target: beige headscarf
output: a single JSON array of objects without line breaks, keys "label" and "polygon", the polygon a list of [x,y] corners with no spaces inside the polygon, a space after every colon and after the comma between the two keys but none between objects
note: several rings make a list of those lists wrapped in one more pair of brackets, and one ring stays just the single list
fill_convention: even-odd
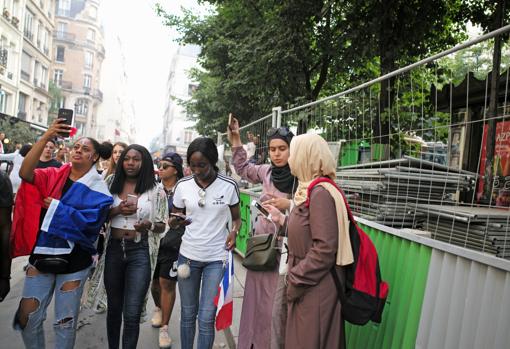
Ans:
[{"label": "beige headscarf", "polygon": [[[308,187],[312,181],[319,177],[328,177],[333,180],[336,178],[336,162],[331,152],[327,143],[321,136],[313,134],[306,134],[293,137],[290,146],[290,156],[288,161],[292,174],[297,177],[299,182],[294,198],[294,202],[297,207],[307,201],[307,193]],[[342,196],[336,188],[330,183],[318,183],[328,191],[335,201],[338,225],[339,240],[338,244],[336,264],[342,266],[351,264],[354,260],[349,235],[349,221],[346,207]]]}]

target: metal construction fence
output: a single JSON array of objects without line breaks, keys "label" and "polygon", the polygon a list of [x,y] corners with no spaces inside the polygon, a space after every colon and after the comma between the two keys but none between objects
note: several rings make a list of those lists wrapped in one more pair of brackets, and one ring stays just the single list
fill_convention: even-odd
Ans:
[{"label": "metal construction fence", "polygon": [[[242,127],[242,142],[253,142],[255,151],[251,156],[256,163],[268,161],[266,130],[271,127],[288,126],[295,134],[317,133],[327,140],[334,157],[338,159],[337,181],[348,197],[351,206],[358,216],[377,223],[414,232],[439,240],[493,254],[499,257],[510,258],[510,107],[509,102],[510,42],[504,42],[497,76],[492,80],[494,38],[510,31],[510,25],[335,95],[287,110],[275,107],[269,115]],[[218,143],[224,142],[227,136],[218,133]],[[492,164],[486,167],[488,159]]]}]

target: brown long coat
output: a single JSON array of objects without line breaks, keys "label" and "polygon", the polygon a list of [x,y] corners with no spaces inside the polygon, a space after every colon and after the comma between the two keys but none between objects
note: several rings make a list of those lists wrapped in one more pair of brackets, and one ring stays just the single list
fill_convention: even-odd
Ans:
[{"label": "brown long coat", "polygon": [[[288,227],[289,261],[288,288],[287,287],[288,308],[285,347],[291,349],[330,349],[345,348],[345,339],[341,314],[341,306],[338,300],[336,287],[329,270],[335,265],[335,257],[338,245],[338,227],[334,201],[330,194],[323,188],[319,186],[311,192],[309,209],[305,204],[296,207],[290,214]],[[344,275],[342,268],[337,268],[338,275],[342,280]]]}]

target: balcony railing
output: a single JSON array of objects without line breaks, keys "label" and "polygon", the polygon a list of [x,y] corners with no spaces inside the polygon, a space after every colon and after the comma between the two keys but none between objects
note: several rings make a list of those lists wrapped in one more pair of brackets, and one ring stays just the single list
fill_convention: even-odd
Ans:
[{"label": "balcony railing", "polygon": [[61,40],[75,42],[76,35],[68,32],[60,31],[54,31],[53,36],[59,40]]},{"label": "balcony railing", "polygon": [[21,73],[20,75],[21,79],[26,81],[29,82],[30,80],[30,74],[22,70],[21,69]]}]

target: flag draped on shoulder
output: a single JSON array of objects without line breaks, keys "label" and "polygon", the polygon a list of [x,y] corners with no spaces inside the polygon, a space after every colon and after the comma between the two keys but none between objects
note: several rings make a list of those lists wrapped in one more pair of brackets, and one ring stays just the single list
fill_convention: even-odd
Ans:
[{"label": "flag draped on shoulder", "polygon": [[[94,243],[97,238],[100,229],[107,216],[108,210],[113,201],[106,185],[94,167],[72,185],[62,197],[61,193],[65,183],[71,172],[71,164],[66,164],[59,168],[35,169],[33,184],[23,182],[20,187],[21,195],[17,195],[16,200],[11,238],[11,245],[12,257],[25,255],[29,255],[34,248],[34,253],[49,254],[65,254],[71,251],[76,242],[85,250],[95,253]],[[39,219],[43,201],[47,197],[54,198],[48,208],[41,226],[39,228]]]},{"label": "flag draped on shoulder", "polygon": [[218,293],[215,299],[215,305],[217,306],[216,317],[216,330],[223,330],[231,326],[233,315],[233,299],[234,277],[234,269],[232,251],[229,251],[225,267],[224,275],[219,286]]},{"label": "flag draped on shoulder", "polygon": [[70,253],[76,243],[82,248],[92,254],[97,253],[94,245],[101,227],[107,217],[108,210],[113,201],[112,197],[105,183],[93,166],[85,175],[75,182],[59,200],[54,199],[48,208],[40,229],[34,252],[40,254],[49,254],[53,255]]}]

